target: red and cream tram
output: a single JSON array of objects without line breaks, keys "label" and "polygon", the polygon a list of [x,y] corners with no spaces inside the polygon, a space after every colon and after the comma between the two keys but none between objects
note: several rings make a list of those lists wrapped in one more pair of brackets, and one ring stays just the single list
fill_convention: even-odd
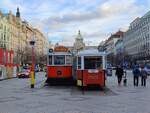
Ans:
[{"label": "red and cream tram", "polygon": [[63,46],[58,46],[53,49],[55,50],[50,49],[48,53],[47,68],[47,81],[45,82],[50,83],[61,83],[66,82],[64,83],[72,81],[72,55],[69,51],[68,48],[67,48]]},{"label": "red and cream tram", "polygon": [[97,85],[101,87],[104,87],[105,85],[105,56],[106,56],[105,52],[100,52],[96,49],[88,49],[90,50],[86,50],[80,51],[77,55],[77,72],[76,70],[77,78],[77,86],[84,86]]}]

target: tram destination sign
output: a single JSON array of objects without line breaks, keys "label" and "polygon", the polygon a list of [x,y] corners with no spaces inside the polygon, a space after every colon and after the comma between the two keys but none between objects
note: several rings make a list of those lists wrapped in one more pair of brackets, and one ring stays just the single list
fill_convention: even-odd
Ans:
[{"label": "tram destination sign", "polygon": [[63,46],[58,46],[54,48],[54,52],[68,52],[68,48],[67,48]]}]

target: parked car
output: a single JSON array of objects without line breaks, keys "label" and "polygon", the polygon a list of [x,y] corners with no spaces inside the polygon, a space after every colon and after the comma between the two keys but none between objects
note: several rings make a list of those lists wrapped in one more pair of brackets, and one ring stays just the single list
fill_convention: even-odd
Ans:
[{"label": "parked car", "polygon": [[29,78],[30,76],[30,70],[28,69],[24,69],[18,73],[17,76],[19,78]]}]

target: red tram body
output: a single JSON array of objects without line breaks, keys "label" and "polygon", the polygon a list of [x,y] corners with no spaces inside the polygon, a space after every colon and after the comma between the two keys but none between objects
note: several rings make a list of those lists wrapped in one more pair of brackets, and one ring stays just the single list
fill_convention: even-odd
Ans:
[{"label": "red tram body", "polygon": [[101,87],[104,87],[105,85],[105,53],[103,52],[99,52],[98,50],[94,49],[92,50],[84,50],[78,53],[77,56],[77,72],[76,70],[77,76],[77,86],[82,86],[97,85]]},{"label": "red tram body", "polygon": [[[58,83],[65,80],[69,80],[70,81],[65,81],[67,84],[67,82],[71,82],[74,84],[73,82],[75,81],[73,79],[74,77],[78,87],[82,86],[85,87],[91,85],[97,85],[101,87],[104,87],[105,85],[105,56],[106,56],[105,52],[100,52],[96,49],[94,49],[84,50],[77,53],[74,58],[76,59],[76,63],[72,63],[73,62],[73,58],[72,54],[68,51],[68,49],[62,46],[57,46],[59,47],[54,48],[54,50],[50,50],[48,54],[47,71],[47,83]],[[74,72],[72,70],[76,70],[75,75],[73,78],[73,74]],[[77,68],[75,69],[74,69],[73,64]]]},{"label": "red tram body", "polygon": [[63,46],[58,46],[53,49],[55,50],[50,50],[48,55],[47,70],[47,81],[45,82],[50,83],[65,82],[71,81],[72,79],[72,55],[69,51],[68,48],[67,48]]}]

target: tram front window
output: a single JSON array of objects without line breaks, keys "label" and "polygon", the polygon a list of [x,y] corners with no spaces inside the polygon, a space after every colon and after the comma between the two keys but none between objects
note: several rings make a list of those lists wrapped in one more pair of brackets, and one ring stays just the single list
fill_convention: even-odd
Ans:
[{"label": "tram front window", "polygon": [[57,65],[65,65],[65,56],[63,55],[57,55],[55,56],[54,57],[54,64]]},{"label": "tram front window", "polygon": [[102,67],[102,57],[84,57],[84,68],[87,69],[101,69]]}]

